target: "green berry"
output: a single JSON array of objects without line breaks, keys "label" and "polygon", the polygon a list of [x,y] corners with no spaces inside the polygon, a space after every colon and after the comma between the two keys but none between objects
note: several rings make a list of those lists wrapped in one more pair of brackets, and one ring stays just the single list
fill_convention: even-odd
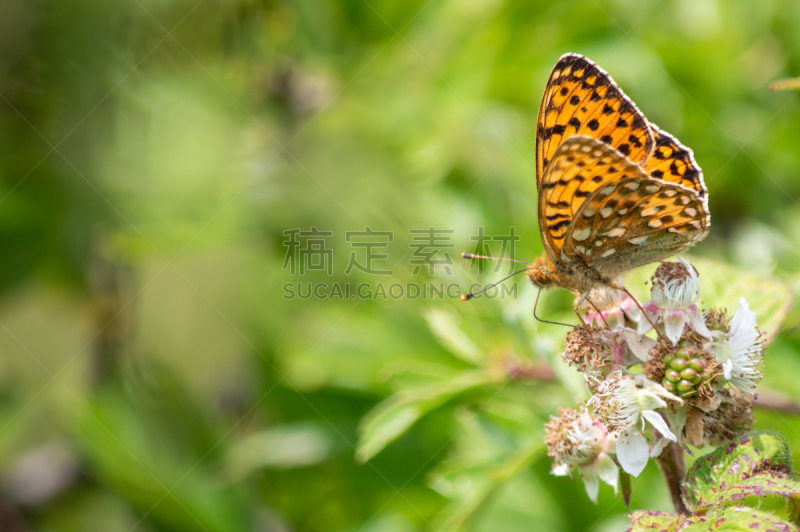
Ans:
[{"label": "green berry", "polygon": [[676,388],[679,393],[684,394],[694,390],[694,384],[687,380],[682,380],[676,384]]},{"label": "green berry", "polygon": [[662,381],[662,386],[668,391],[672,393],[675,393],[674,384],[671,382],[665,377]]},{"label": "green berry", "polygon": [[689,360],[691,357],[685,348],[680,348],[675,354],[676,358],[684,359]]},{"label": "green berry", "polygon": [[670,369],[666,371],[665,378],[667,380],[674,383],[680,381],[681,379],[681,375],[679,372],[672,369]]},{"label": "green berry", "polygon": [[677,358],[669,364],[670,368],[680,372],[687,368],[689,365],[688,359],[681,358]]},{"label": "green berry", "polygon": [[689,367],[690,367],[700,373],[704,371],[707,365],[706,360],[698,358],[694,358],[689,361]]},{"label": "green berry", "polygon": [[680,376],[684,379],[690,381],[692,381],[697,378],[698,374],[696,370],[695,370],[690,367],[687,368],[680,372]]}]

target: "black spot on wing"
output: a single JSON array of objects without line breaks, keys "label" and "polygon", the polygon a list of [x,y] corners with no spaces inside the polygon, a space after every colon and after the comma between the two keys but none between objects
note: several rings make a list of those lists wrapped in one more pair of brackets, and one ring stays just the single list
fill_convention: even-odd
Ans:
[{"label": "black spot on wing", "polygon": [[551,225],[547,226],[550,231],[552,232],[557,231],[564,227],[566,227],[570,224],[570,220],[563,220]]}]

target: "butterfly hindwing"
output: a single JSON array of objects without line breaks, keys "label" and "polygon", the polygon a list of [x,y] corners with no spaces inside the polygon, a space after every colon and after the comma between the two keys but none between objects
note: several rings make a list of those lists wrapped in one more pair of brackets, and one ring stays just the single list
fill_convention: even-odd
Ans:
[{"label": "butterfly hindwing", "polygon": [[[706,202],[694,190],[679,184],[649,177],[640,169],[638,175],[629,175],[598,190],[585,200],[572,220],[564,237],[563,252],[568,257],[577,258],[606,277],[613,277],[624,271],[671,256],[687,248],[707,234],[709,228]],[[621,160],[625,159],[621,154],[617,154]]]},{"label": "butterfly hindwing", "polygon": [[605,71],[586,58],[576,54],[565,54],[558,62],[552,72],[545,89],[538,119],[536,143],[537,173],[537,185],[541,182],[545,170],[561,143],[573,135],[583,135],[595,138],[617,149],[635,163],[646,161],[654,149],[655,140],[647,120]]},{"label": "butterfly hindwing", "polygon": [[554,263],[569,262],[561,257],[566,235],[583,204],[600,189],[604,189],[623,179],[633,177],[645,177],[641,168],[630,161],[614,149],[600,141],[586,136],[572,136],[559,146],[544,173],[539,188],[539,223],[546,249]]}]

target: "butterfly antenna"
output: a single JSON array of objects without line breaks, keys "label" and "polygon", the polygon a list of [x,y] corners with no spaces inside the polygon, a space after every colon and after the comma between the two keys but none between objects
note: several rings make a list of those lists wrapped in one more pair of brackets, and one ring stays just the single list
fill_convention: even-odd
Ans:
[{"label": "butterfly antenna", "polygon": [[546,320],[539,318],[536,314],[536,309],[538,305],[539,298],[541,294],[541,287],[537,294],[537,295],[534,307],[533,314],[536,320],[543,323],[566,326],[567,327],[572,328],[576,327],[574,325]]},{"label": "butterfly antenna", "polygon": [[492,284],[488,285],[480,290],[476,292],[472,292],[461,296],[461,301],[467,301],[480,294],[502,283],[508,279],[520,273],[526,272],[528,268],[524,268],[526,269],[519,270]]}]

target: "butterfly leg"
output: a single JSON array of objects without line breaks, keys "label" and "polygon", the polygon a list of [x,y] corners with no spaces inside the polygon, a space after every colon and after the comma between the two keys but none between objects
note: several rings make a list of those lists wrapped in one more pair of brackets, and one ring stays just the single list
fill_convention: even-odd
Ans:
[{"label": "butterfly leg", "polygon": [[574,310],[580,322],[583,326],[584,328],[589,334],[592,339],[594,342],[594,338],[591,327],[585,322],[584,317],[579,313],[581,312],[577,309],[580,307],[576,306]]},{"label": "butterfly leg", "polygon": [[633,296],[626,288],[622,286],[617,283],[610,283],[609,286],[613,288],[618,289],[622,291],[632,299],[637,306],[641,312],[643,317],[647,320],[656,332],[660,340],[667,340],[650,318],[636,297]]},{"label": "butterfly leg", "polygon": [[596,343],[592,329],[590,325],[586,323],[583,316],[581,315],[579,309],[584,301],[588,299],[588,291],[585,291],[578,302],[574,305],[574,310],[585,330],[588,332],[593,343]]},{"label": "butterfly leg", "polygon": [[603,315],[602,312],[587,296],[585,299],[595,310],[602,320],[608,329],[611,330],[610,326]]}]

